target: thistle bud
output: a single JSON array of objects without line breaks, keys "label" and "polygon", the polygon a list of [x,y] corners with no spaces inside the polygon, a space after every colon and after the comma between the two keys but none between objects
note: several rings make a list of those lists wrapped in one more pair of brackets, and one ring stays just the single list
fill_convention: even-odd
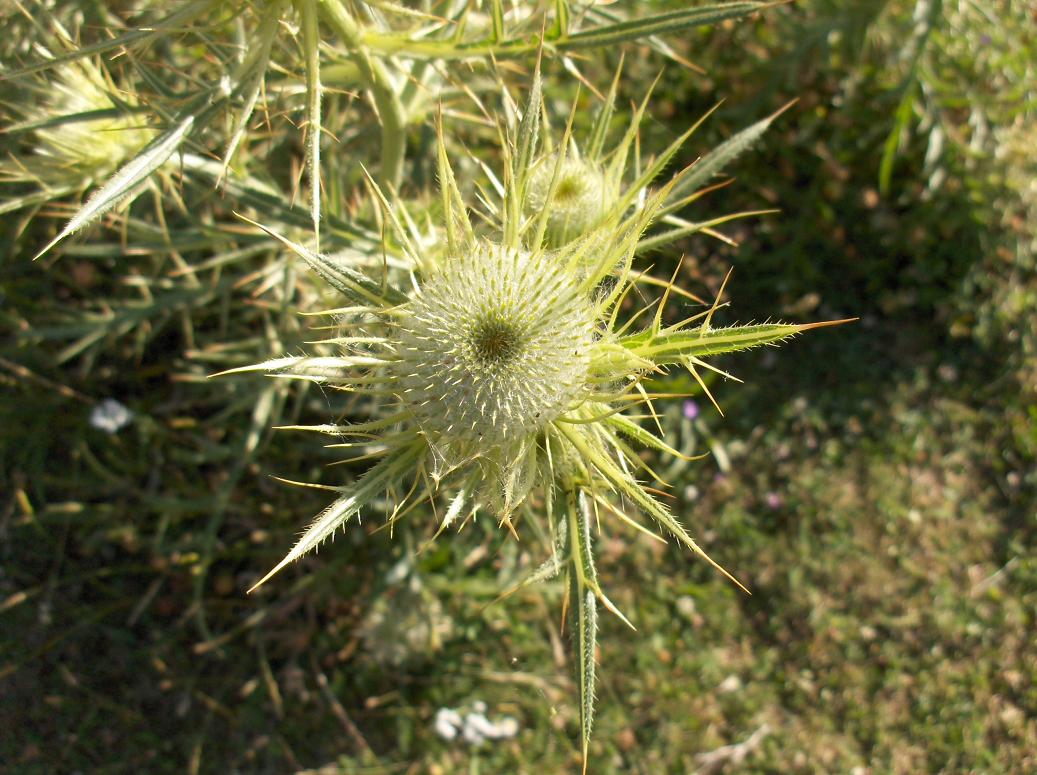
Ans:
[{"label": "thistle bud", "polygon": [[603,172],[596,164],[582,159],[566,157],[561,160],[555,155],[542,160],[532,171],[526,185],[524,205],[527,216],[535,218],[546,210],[546,246],[556,250],[597,226],[613,203],[614,197],[609,194]]},{"label": "thistle bud", "polygon": [[[87,61],[64,64],[50,83],[43,108],[38,111],[37,120],[69,118],[68,120],[36,130],[38,152],[54,166],[44,177],[55,176],[64,178],[71,174],[85,180],[96,180],[112,172],[135,155],[154,137],[154,131],[140,125],[141,121],[121,113],[120,106],[109,96],[115,87],[107,82],[103,73]],[[93,118],[87,116],[105,112],[120,114]],[[134,104],[128,94],[123,104]]]}]

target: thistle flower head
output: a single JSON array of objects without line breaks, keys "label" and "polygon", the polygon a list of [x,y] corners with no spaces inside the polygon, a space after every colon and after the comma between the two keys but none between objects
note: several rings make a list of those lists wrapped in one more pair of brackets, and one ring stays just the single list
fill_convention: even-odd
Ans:
[{"label": "thistle flower head", "polygon": [[399,319],[396,350],[399,358],[391,368],[399,400],[409,409],[430,443],[454,463],[473,456],[505,454],[570,408],[587,393],[587,379],[596,322],[595,309],[574,277],[542,254],[482,242],[451,261],[422,285],[421,291]]}]

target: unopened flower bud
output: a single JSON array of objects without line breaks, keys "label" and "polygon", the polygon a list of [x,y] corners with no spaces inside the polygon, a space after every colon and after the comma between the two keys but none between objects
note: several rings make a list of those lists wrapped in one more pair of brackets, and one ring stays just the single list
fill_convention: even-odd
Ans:
[{"label": "unopened flower bud", "polygon": [[598,225],[612,203],[606,188],[604,175],[597,165],[585,160],[567,157],[559,161],[556,155],[543,160],[533,169],[527,182],[524,204],[527,216],[538,217],[543,211],[547,211],[546,241],[549,248],[558,248],[586,233]]},{"label": "unopened flower bud", "polygon": [[[139,152],[155,135],[154,130],[142,125],[142,119],[122,110],[136,103],[130,94],[123,94],[118,104],[109,93],[115,88],[95,66],[85,60],[61,66],[51,80],[43,109],[36,109],[36,120],[49,119],[53,124],[36,130],[38,152],[55,166],[50,175],[66,177],[70,174],[88,180],[96,180],[108,175]],[[92,114],[99,114],[94,118],[88,118]]]}]

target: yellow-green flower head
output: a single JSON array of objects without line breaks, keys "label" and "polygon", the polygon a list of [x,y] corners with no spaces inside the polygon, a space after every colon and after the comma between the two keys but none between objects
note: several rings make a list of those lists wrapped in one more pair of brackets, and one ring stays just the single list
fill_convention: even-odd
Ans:
[{"label": "yellow-green flower head", "polygon": [[543,428],[585,395],[596,319],[595,310],[574,276],[544,255],[481,242],[428,279],[399,322],[397,354],[400,359],[392,368],[401,402],[410,409],[431,443],[457,449],[454,457],[466,457],[476,451],[484,455],[518,443]]},{"label": "yellow-green flower head", "polygon": [[604,173],[597,164],[587,160],[555,154],[542,160],[533,168],[526,185],[524,207],[527,217],[535,217],[546,210],[546,238],[549,246],[557,248],[577,238],[597,226],[614,203],[606,185]]}]

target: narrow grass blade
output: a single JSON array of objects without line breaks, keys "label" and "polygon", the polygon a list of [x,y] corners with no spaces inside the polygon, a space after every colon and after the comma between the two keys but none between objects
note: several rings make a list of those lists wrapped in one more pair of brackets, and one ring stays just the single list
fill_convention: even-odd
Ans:
[{"label": "narrow grass blade", "polygon": [[554,5],[555,9],[555,19],[547,35],[553,39],[560,39],[566,37],[569,31],[570,21],[569,5],[568,0],[556,0]]},{"label": "narrow grass blade", "polygon": [[492,23],[491,38],[492,42],[497,43],[504,39],[505,32],[504,21],[504,12],[502,0],[491,0],[490,9]]},{"label": "narrow grass blade", "polygon": [[12,197],[6,201],[0,203],[0,215],[16,211],[23,208],[43,204],[51,200],[79,191],[82,187],[78,185],[68,185],[52,187],[28,194]]},{"label": "narrow grass blade", "polygon": [[911,79],[906,86],[895,112],[893,125],[885,140],[879,167],[879,190],[884,194],[888,193],[892,177],[894,163],[901,146],[901,142],[905,132],[913,116],[915,100],[915,81]]}]

